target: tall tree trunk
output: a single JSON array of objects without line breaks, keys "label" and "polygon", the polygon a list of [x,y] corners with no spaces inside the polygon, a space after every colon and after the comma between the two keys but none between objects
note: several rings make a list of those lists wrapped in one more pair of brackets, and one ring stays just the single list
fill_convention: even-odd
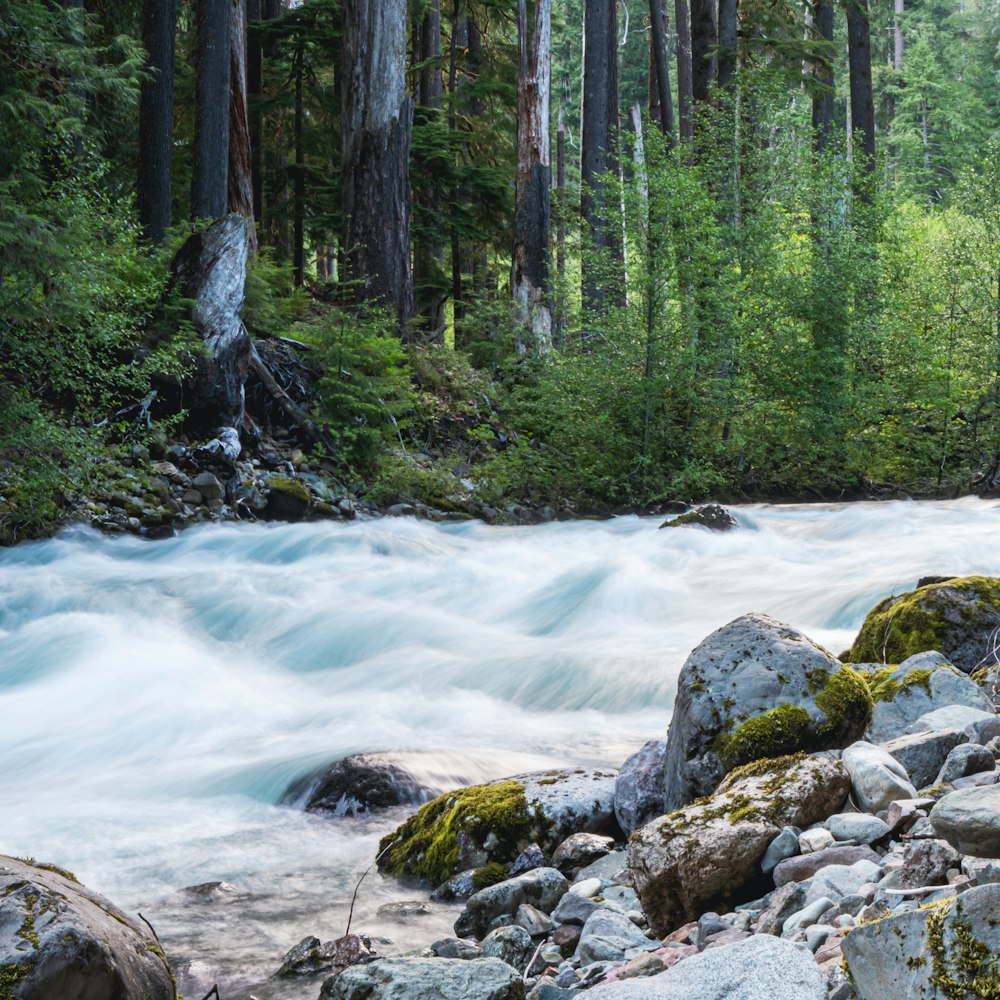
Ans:
[{"label": "tall tree trunk", "polygon": [[518,83],[517,166],[511,286],[517,319],[521,327],[516,340],[519,353],[544,352],[551,346],[552,322],[549,294],[549,253],[551,168],[549,133],[551,87],[551,0],[535,0],[535,17],[529,45],[527,0],[518,1],[519,76]]},{"label": "tall tree trunk", "polygon": [[254,225],[252,171],[252,155],[247,105],[247,13],[245,0],[231,0],[230,31],[230,98],[228,172],[228,210],[247,217],[251,252],[256,249],[257,245]]},{"label": "tall tree trunk", "polygon": [[812,118],[814,147],[817,152],[823,152],[827,148],[831,133],[834,111],[834,86],[832,52],[834,25],[834,13],[833,0],[814,0],[814,27],[816,35],[819,39],[830,44],[822,58],[814,63],[813,71],[816,82],[820,87],[815,90],[812,97]]},{"label": "tall tree trunk", "polygon": [[[866,174],[871,174],[875,168],[875,126],[872,79],[870,25],[867,0],[848,0],[847,9],[848,41],[852,135],[854,154],[863,157],[863,169]],[[861,132],[861,144],[856,140]]]},{"label": "tall tree trunk", "polygon": [[[459,144],[456,140],[458,129],[459,53],[468,48],[468,21],[464,11],[464,0],[453,0],[449,54],[449,76],[448,91],[450,99],[449,129],[453,137],[453,148],[458,152]],[[454,337],[456,347],[460,346],[464,338],[464,324],[466,312],[466,295],[463,278],[469,256],[465,249],[454,212],[450,220],[451,267]],[[452,195],[453,205],[457,207],[462,201],[461,184],[456,181]]]},{"label": "tall tree trunk", "polygon": [[692,50],[690,16],[687,0],[675,0],[676,52],[678,91],[678,130],[681,142],[690,147],[693,142],[694,135]]},{"label": "tall tree trunk", "polygon": [[305,280],[305,238],[304,229],[305,205],[304,119],[304,58],[305,54],[304,45],[300,43],[296,49],[293,68],[295,85],[294,100],[294,156],[295,160],[293,186],[293,263],[295,284],[301,287]]},{"label": "tall tree trunk", "polygon": [[345,244],[358,300],[381,302],[392,309],[402,327],[413,312],[409,227],[411,204],[408,168],[412,109],[405,87],[407,0],[344,0],[343,14],[342,161]]},{"label": "tall tree trunk", "polygon": [[897,73],[901,73],[903,69],[904,45],[904,37],[902,20],[904,12],[904,0],[894,0],[894,34],[893,57],[893,66]]},{"label": "tall tree trunk", "polygon": [[736,73],[737,59],[738,24],[738,0],[718,0],[718,87],[722,89],[728,85]]},{"label": "tall tree trunk", "polygon": [[142,81],[140,93],[137,198],[139,216],[147,239],[155,243],[161,242],[170,223],[171,205],[171,161],[173,130],[174,55],[176,19],[176,0],[145,0],[143,8],[143,44],[147,53],[146,69],[149,75]]},{"label": "tall tree trunk", "polygon": [[195,218],[219,218],[226,213],[228,201],[228,159],[230,103],[230,24],[231,0],[197,0],[196,107],[192,201],[192,213]]},{"label": "tall tree trunk", "polygon": [[564,342],[567,322],[566,311],[566,250],[568,202],[566,169],[567,165],[566,148],[567,141],[566,108],[568,100],[569,84],[568,78],[564,83],[560,100],[557,133],[556,189],[557,213],[556,261],[559,291],[555,314],[555,332],[554,341],[559,347]]},{"label": "tall tree trunk", "polygon": [[[251,179],[253,218],[259,221],[263,219],[262,142],[263,132],[261,102],[263,95],[263,50],[259,40],[252,35],[252,31],[248,29],[247,44],[247,99],[249,122],[249,136],[251,156]],[[248,26],[261,23],[262,13],[261,0],[246,0],[246,14]]]},{"label": "tall tree trunk", "polygon": [[[422,338],[433,343],[443,343],[447,292],[444,283],[444,244],[441,226],[424,226],[419,238],[414,232],[413,247],[415,313]],[[440,114],[443,89],[440,70],[441,44],[440,0],[430,0],[424,16],[415,32],[414,49],[419,65],[415,117],[417,121],[430,122]],[[440,216],[440,208],[433,180],[429,180],[414,191],[414,200],[427,216]]]},{"label": "tall tree trunk", "polygon": [[651,116],[656,120],[669,148],[673,148],[674,142],[673,102],[671,94],[668,37],[668,19],[663,0],[650,0],[650,36],[652,61],[650,74]]},{"label": "tall tree trunk", "polygon": [[[612,199],[606,195],[604,176],[614,169],[618,133],[617,36],[616,4],[607,0],[585,0],[581,177],[582,186],[581,207],[589,244],[597,258],[620,257],[618,226],[613,222],[618,209],[612,209]],[[585,255],[582,272],[582,289],[584,308],[594,318],[603,312],[605,276],[602,281],[602,271],[617,266],[610,260],[605,260],[605,268]]]},{"label": "tall tree trunk", "polygon": [[691,0],[690,10],[691,22],[692,84],[693,99],[696,104],[709,102],[712,96],[712,90],[717,78],[717,65],[714,55],[717,43],[717,30],[715,6],[714,0]]}]

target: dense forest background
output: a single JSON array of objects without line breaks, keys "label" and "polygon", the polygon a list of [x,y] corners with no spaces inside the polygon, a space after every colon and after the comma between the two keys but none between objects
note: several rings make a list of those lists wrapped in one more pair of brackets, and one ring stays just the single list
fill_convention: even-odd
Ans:
[{"label": "dense forest background", "polygon": [[[411,497],[436,502],[643,505],[669,500],[877,495],[885,485],[924,495],[993,490],[1000,480],[1000,2],[991,0],[680,0],[390,0],[8,0],[0,10],[0,515],[6,539],[47,529],[100,479],[111,481],[126,467],[234,426],[245,452],[284,441],[321,471],[380,503]],[[290,404],[251,412],[252,383],[239,413],[206,417],[201,376],[216,346],[199,321],[179,260],[231,212],[250,220],[243,319],[262,393]]]}]

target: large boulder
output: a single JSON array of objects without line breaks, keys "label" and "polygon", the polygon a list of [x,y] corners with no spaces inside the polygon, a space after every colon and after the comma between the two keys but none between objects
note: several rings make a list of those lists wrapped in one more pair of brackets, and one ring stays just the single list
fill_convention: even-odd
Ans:
[{"label": "large boulder", "polygon": [[761,933],[739,942],[712,948],[678,962],[662,974],[602,986],[593,994],[603,1000],[826,1000],[827,992],[821,973],[809,950],[804,946]]},{"label": "large boulder", "polygon": [[890,1000],[894,998],[983,998],[997,996],[998,973],[996,956],[1000,950],[1000,924],[995,917],[1000,905],[1000,885],[984,885],[925,909],[916,909],[856,927],[844,937],[841,946],[859,1000]]},{"label": "large boulder", "polygon": [[961,853],[982,858],[1000,858],[1000,784],[956,790],[941,797],[930,812],[930,821],[936,834],[945,840]]},{"label": "large boulder", "polygon": [[538,868],[482,889],[472,895],[467,903],[466,913],[471,931],[480,937],[484,935],[493,921],[500,915],[515,915],[521,905],[530,904],[546,914],[551,913],[570,888],[570,882],[555,868]]},{"label": "large boulder", "polygon": [[717,504],[709,504],[669,519],[661,524],[659,528],[669,528],[690,525],[702,526],[717,532],[725,532],[738,528],[738,523],[731,513],[725,508]]},{"label": "large boulder", "polygon": [[432,798],[430,790],[422,786],[414,775],[399,763],[384,754],[360,754],[347,757],[313,771],[297,779],[289,785],[281,800],[286,804],[299,805],[307,811],[337,816],[361,816],[400,805],[420,804]]},{"label": "large boulder", "polygon": [[658,818],[631,836],[628,854],[637,892],[651,927],[662,937],[717,904],[733,901],[759,874],[759,866],[768,847],[784,826],[806,827],[840,810],[851,786],[848,775],[838,761],[823,753],[751,764],[729,776],[714,796]]},{"label": "large boulder", "polygon": [[621,834],[614,816],[615,770],[562,769],[525,775],[447,793],[426,804],[392,833],[383,838],[379,846],[379,867],[387,873],[417,875],[438,886],[454,873],[490,863],[511,864],[525,847],[535,842],[545,851],[551,851],[573,833],[586,832],[614,835]]},{"label": "large boulder", "polygon": [[916,720],[926,714],[949,705],[961,705],[992,712],[990,701],[976,683],[956,668],[939,652],[927,651],[913,655],[897,665],[859,664],[858,670],[866,674],[874,700],[874,709],[869,734],[872,742],[881,743],[899,736]]},{"label": "large boulder", "polygon": [[624,833],[628,835],[662,813],[664,801],[664,763],[667,743],[663,740],[651,740],[625,761],[620,770],[615,786],[614,808],[616,817]]},{"label": "large boulder", "polygon": [[873,703],[864,679],[796,630],[765,615],[750,614],[733,621],[708,637],[688,656],[678,679],[678,694],[668,734],[664,771],[665,810],[673,810],[713,791],[727,772],[747,762],[798,752],[842,747],[862,736],[869,724]]},{"label": "large boulder", "polygon": [[843,751],[842,761],[851,778],[852,790],[859,807],[865,812],[874,813],[886,809],[892,801],[916,798],[917,793],[904,767],[884,749],[863,741],[858,741]]},{"label": "large boulder", "polygon": [[83,1000],[174,1000],[177,988],[160,947],[144,924],[122,911],[105,898],[79,884],[68,871],[0,856],[0,995],[6,1000],[55,1000],[62,997]]},{"label": "large boulder", "polygon": [[954,748],[967,742],[968,738],[963,729],[956,728],[915,733],[898,737],[883,743],[881,747],[905,768],[913,785],[918,789],[925,788],[934,784],[936,777],[949,754]]},{"label": "large boulder", "polygon": [[928,650],[939,650],[958,668],[966,673],[995,662],[992,652],[995,636],[1000,628],[1000,579],[980,576],[951,579],[918,588],[914,591],[886,598],[869,612],[849,653],[850,662],[901,663],[912,655]]},{"label": "large boulder", "polygon": [[320,1000],[524,1000],[524,989],[521,976],[514,968],[497,958],[477,958],[464,961],[444,958],[387,958],[362,966],[354,966],[325,981],[320,992]]}]

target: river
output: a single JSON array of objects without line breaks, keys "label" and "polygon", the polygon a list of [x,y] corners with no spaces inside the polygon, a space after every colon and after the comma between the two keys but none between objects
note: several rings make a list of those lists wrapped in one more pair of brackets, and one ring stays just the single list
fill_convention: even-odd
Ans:
[{"label": "river", "polygon": [[[883,596],[911,588],[922,574],[1000,574],[1000,502],[965,499],[952,502],[734,507],[742,529],[725,535],[689,528],[659,532],[659,519],[633,517],[517,528],[386,519],[344,524],[203,526],[161,542],[102,537],[82,528],[0,553],[0,852],[58,864],[154,925],[178,972],[182,994],[197,1000],[217,981],[224,1000],[314,998],[319,988],[269,981],[284,952],[309,933],[326,940],[344,933],[353,885],[373,859],[378,838],[401,818],[321,820],[278,803],[288,782],[319,764],[360,750],[396,750],[435,789],[558,765],[617,765],[644,741],[665,734],[680,665],[700,639],[742,613],[761,610],[795,626],[836,653],[850,643],[866,611]],[[352,930],[371,932],[383,953],[399,953],[447,934],[455,909],[433,904],[429,915],[398,919],[378,908],[424,895],[372,872],[359,891]],[[230,887],[203,895],[182,890],[216,880]]]}]

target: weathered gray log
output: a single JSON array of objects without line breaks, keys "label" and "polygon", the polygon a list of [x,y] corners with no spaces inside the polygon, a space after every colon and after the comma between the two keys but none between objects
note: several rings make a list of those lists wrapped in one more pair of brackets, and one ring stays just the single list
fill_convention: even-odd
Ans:
[{"label": "weathered gray log", "polygon": [[197,360],[194,373],[186,383],[184,404],[189,411],[188,426],[194,433],[218,436],[223,429],[237,429],[237,436],[226,435],[221,442],[223,455],[233,460],[238,456],[238,432],[244,417],[244,388],[250,360],[251,341],[239,313],[243,301],[249,238],[247,219],[231,213],[190,237],[178,252],[173,265],[176,286],[183,297],[194,300],[191,319],[207,350]]}]

